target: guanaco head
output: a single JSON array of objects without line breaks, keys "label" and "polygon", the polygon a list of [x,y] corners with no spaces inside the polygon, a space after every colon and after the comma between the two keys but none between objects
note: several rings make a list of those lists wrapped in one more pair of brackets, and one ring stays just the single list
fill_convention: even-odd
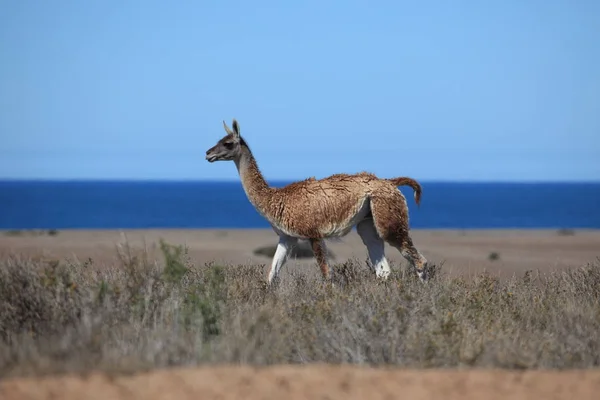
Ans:
[{"label": "guanaco head", "polygon": [[233,130],[228,127],[224,120],[223,123],[224,128],[227,134],[217,142],[217,144],[206,151],[206,158],[209,162],[234,160],[240,156],[242,147],[243,140],[240,135],[239,126],[238,122],[233,118],[232,125]]}]

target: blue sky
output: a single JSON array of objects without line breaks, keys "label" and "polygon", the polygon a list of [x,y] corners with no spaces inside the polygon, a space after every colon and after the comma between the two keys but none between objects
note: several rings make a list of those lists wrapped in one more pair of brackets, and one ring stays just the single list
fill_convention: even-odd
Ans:
[{"label": "blue sky", "polygon": [[3,0],[0,15],[0,178],[238,179],[233,163],[206,163],[203,153],[223,135],[222,122],[236,118],[267,179],[292,179],[366,170],[385,176],[408,175],[421,180],[482,181],[600,180],[600,1],[535,0],[439,1],[179,1],[11,1]]}]

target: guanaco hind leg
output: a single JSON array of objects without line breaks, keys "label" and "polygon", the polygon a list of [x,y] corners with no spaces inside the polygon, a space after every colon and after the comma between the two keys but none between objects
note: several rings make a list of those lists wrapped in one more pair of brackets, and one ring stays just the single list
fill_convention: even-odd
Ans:
[{"label": "guanaco hind leg", "polygon": [[380,197],[375,196],[371,198],[371,209],[373,216],[374,225],[380,238],[381,238],[389,244],[399,250],[402,255],[416,270],[419,277],[423,280],[427,279],[426,273],[428,261],[418,250],[414,245],[410,236],[409,231],[408,208],[404,198],[399,192],[390,196]]},{"label": "guanaco hind leg", "polygon": [[385,244],[383,239],[379,237],[372,218],[368,218],[363,220],[357,224],[357,231],[367,249],[372,266],[377,276],[386,279],[390,273],[390,267],[385,256],[384,247]]}]

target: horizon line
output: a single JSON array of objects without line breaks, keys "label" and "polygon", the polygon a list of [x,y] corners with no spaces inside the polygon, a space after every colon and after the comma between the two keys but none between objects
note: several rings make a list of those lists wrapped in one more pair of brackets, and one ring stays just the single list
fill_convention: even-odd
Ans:
[{"label": "horizon line", "polygon": [[[240,178],[230,178],[221,179],[211,178],[126,178],[8,178],[0,177],[0,183],[18,182],[29,183],[39,183],[43,182],[48,183],[240,183]],[[600,178],[595,180],[591,179],[571,180],[545,180],[541,179],[521,180],[499,179],[500,180],[462,179],[417,179],[420,183],[437,184],[600,184]],[[290,183],[304,180],[307,178],[299,179],[290,178],[284,179],[266,179],[267,182],[282,183]]]}]

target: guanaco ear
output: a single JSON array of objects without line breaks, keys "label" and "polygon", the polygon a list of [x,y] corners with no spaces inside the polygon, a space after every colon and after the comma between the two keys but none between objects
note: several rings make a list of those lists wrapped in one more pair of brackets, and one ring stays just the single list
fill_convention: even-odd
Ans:
[{"label": "guanaco ear", "polygon": [[236,119],[233,119],[232,124],[233,132],[234,136],[238,139],[240,138],[240,132],[239,125]]},{"label": "guanaco ear", "polygon": [[227,134],[234,135],[234,134],[231,129],[227,126],[226,122],[223,119],[223,125],[225,130]]}]

